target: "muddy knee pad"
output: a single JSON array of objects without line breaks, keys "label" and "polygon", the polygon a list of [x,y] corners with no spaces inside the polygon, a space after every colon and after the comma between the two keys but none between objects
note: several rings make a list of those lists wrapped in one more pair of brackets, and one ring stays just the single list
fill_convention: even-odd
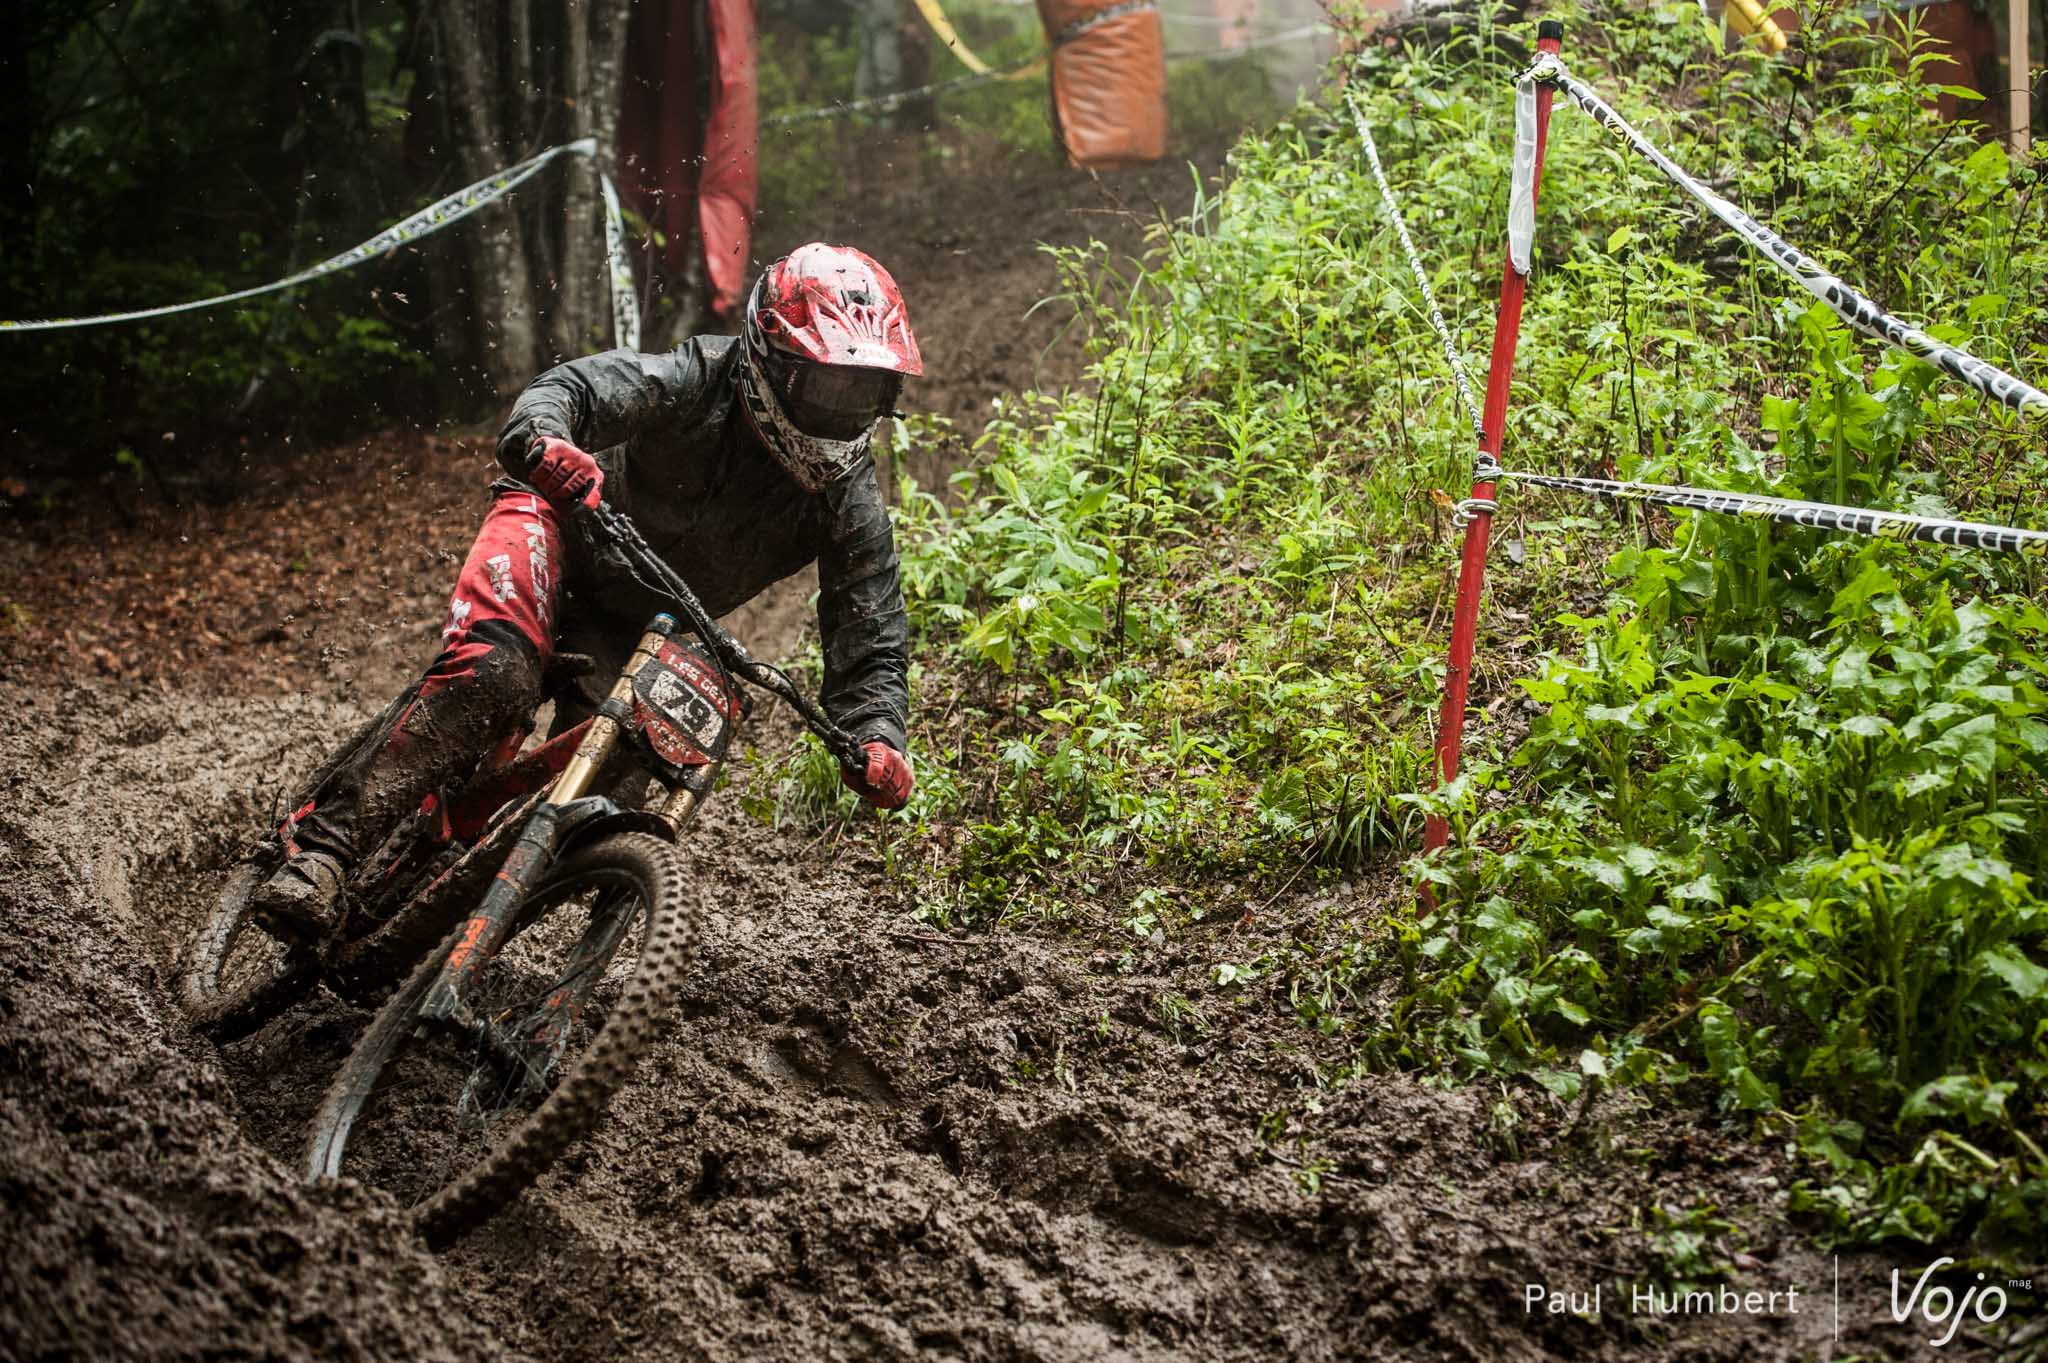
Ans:
[{"label": "muddy knee pad", "polygon": [[392,735],[391,743],[414,747],[438,761],[468,753],[473,763],[492,741],[529,720],[542,699],[543,661],[524,637],[489,620],[472,629],[460,648],[447,650],[421,679],[413,703],[406,708]]},{"label": "muddy knee pad", "polygon": [[542,665],[532,648],[522,638],[490,639],[487,625],[474,631],[461,649],[445,652],[415,687],[395,723],[336,769],[315,799],[315,809],[301,826],[300,841],[352,863],[382,842],[397,822],[437,787],[467,774],[498,740],[530,719],[541,698]]}]

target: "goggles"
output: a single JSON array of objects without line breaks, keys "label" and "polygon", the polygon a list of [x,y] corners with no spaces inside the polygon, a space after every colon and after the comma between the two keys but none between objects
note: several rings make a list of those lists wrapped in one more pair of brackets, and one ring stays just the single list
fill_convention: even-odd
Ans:
[{"label": "goggles", "polygon": [[762,368],[768,382],[788,419],[805,435],[840,441],[858,439],[879,418],[893,410],[902,387],[903,376],[895,371],[860,367],[823,365],[770,348]]}]

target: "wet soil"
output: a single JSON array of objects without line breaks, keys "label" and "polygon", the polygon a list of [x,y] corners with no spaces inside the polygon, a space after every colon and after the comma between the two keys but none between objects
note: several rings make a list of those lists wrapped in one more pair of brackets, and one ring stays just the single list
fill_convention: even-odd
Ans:
[{"label": "wet soil", "polygon": [[[865,831],[828,846],[758,825],[729,798],[711,809],[689,849],[714,915],[672,1021],[597,1133],[498,1220],[438,1258],[413,1244],[387,1198],[351,1185],[306,1190],[293,1175],[306,1119],[367,1015],[323,994],[246,1040],[217,1050],[184,1029],[169,988],[178,947],[224,867],[228,832],[247,827],[353,709],[327,700],[244,700],[235,708],[100,686],[33,690],[0,728],[12,812],[0,818],[0,1177],[1,1356],[751,1358],[1784,1358],[1829,1356],[1828,1264],[1771,1212],[1784,1171],[1737,1130],[1674,1120],[1617,1098],[1566,1111],[1529,1092],[1444,1091],[1398,1074],[1324,1084],[1340,1055],[1294,1025],[1284,998],[1204,987],[1186,943],[1165,942],[1117,963],[1094,935],[935,933],[892,893]],[[1742,1290],[1803,1285],[1808,1310],[1766,1322],[1702,1316],[1658,1326],[1615,1305],[1625,1280],[1670,1281],[1638,1232],[1644,1208],[1705,1203],[1745,1226]],[[1884,1263],[1855,1257],[1841,1266],[1856,1295],[1839,1351],[1902,1357],[1911,1341],[1883,1318]],[[1233,928],[1253,956],[1329,906],[1304,899]],[[1598,1321],[1523,1311],[1530,1282],[1608,1297]]]},{"label": "wet soil", "polygon": [[[172,996],[176,958],[239,836],[269,815],[280,790],[425,658],[481,479],[480,443],[412,438],[377,445],[417,491],[398,533],[339,488],[274,488],[227,509],[168,511],[140,530],[91,529],[7,549],[8,596],[34,601],[43,635],[8,646],[0,752],[0,1358],[991,1359],[1758,1359],[1909,1355],[1921,1337],[1887,1318],[1888,1260],[1845,1256],[1839,1337],[1827,1296],[1835,1265],[1784,1218],[1785,1165],[1745,1127],[1662,1113],[1627,1095],[1565,1108],[1532,1087],[1443,1089],[1409,1074],[1344,1076],[1350,1053],[1300,1027],[1279,985],[1215,986],[1215,940],[1114,941],[1106,930],[936,932],[884,874],[877,834],[865,825],[828,840],[763,827],[722,796],[688,845],[713,917],[671,1022],[595,1134],[498,1219],[439,1257],[417,1246],[388,1198],[356,1186],[304,1188],[294,1172],[307,1116],[367,1015],[321,994],[249,1039],[218,1049],[185,1028]],[[1798,1314],[1655,1318],[1628,1310],[1626,1282],[1673,1283],[1642,1231],[1655,1208],[1710,1206],[1741,1227],[1737,1290],[1802,1288]],[[1364,914],[1397,892],[1391,871],[1210,926],[1239,960],[1284,948],[1327,914]],[[802,586],[780,590],[734,623],[762,653],[805,648]],[[261,583],[223,592],[217,645],[182,630],[225,562]],[[137,610],[117,623],[65,611],[65,576]],[[1529,1284],[1605,1298],[1595,1317],[1525,1307]],[[985,302],[957,300],[931,311],[973,345]],[[301,578],[305,601],[267,642],[247,635]],[[296,570],[275,561],[290,540],[339,549]],[[1989,1345],[1965,1332],[1942,1357],[1990,1357]],[[758,738],[771,754],[795,732],[771,717]],[[990,393],[1022,377],[980,359]],[[964,380],[954,392],[963,416],[983,390]]]}]

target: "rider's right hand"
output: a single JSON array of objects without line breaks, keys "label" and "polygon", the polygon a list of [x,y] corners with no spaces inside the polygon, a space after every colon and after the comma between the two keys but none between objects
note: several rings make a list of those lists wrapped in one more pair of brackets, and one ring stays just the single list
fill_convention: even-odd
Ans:
[{"label": "rider's right hand", "polygon": [[595,509],[600,502],[603,480],[602,473],[594,458],[567,440],[545,436],[534,441],[535,461],[526,477],[556,509],[567,511],[578,504]]}]

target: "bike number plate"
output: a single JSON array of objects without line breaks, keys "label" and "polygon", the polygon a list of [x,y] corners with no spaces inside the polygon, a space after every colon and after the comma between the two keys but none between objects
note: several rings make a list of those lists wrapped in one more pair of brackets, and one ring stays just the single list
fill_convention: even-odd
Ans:
[{"label": "bike number plate", "polygon": [[739,698],[726,688],[714,664],[686,644],[667,640],[634,677],[634,723],[657,757],[675,767],[700,766],[721,750],[734,721],[741,716]]}]

